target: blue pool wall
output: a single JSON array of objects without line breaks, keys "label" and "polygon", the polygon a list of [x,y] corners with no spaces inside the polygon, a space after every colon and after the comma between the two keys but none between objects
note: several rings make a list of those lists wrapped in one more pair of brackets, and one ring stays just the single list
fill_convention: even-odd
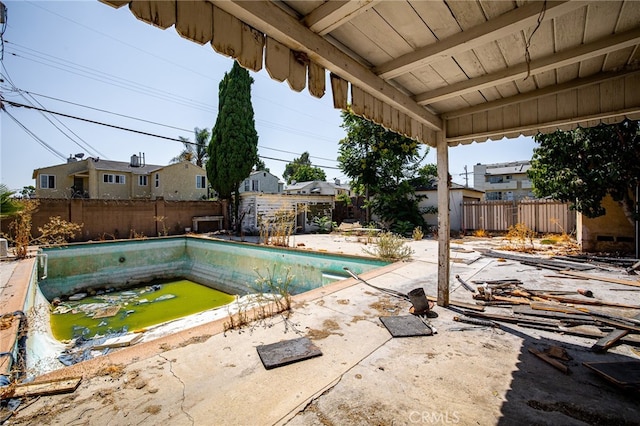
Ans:
[{"label": "blue pool wall", "polygon": [[42,252],[47,256],[47,276],[42,278],[39,283],[41,291],[48,300],[94,289],[105,288],[122,289],[142,284],[155,280],[183,278],[232,294],[245,294],[255,292],[255,281],[258,277],[257,270],[261,275],[284,279],[288,268],[293,279],[291,285],[291,293],[296,294],[316,288],[338,277],[348,277],[343,267],[347,267],[357,275],[388,264],[377,259],[298,250],[187,236],[174,237],[163,237],[140,240],[113,241],[71,244],[63,247],[42,248]]}]

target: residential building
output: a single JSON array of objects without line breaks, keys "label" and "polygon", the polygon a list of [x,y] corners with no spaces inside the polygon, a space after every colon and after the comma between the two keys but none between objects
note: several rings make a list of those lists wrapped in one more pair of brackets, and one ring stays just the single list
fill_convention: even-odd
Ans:
[{"label": "residential building", "polygon": [[507,200],[505,201],[519,200],[525,198],[534,198],[532,182],[529,179],[527,173],[531,166],[530,161],[516,161],[515,162],[488,164],[478,164],[474,166],[474,188],[485,192],[485,200],[489,201],[494,200]]},{"label": "residential building", "polygon": [[268,194],[275,194],[283,192],[284,184],[278,177],[266,171],[252,171],[249,177],[248,177],[239,185],[239,193],[250,192],[256,192]]},{"label": "residential building", "polygon": [[294,195],[302,195],[306,194],[313,195],[319,195],[336,196],[342,194],[346,194],[347,196],[351,196],[351,189],[349,185],[341,184],[340,180],[336,179],[334,182],[318,181],[294,182],[286,187],[283,191],[287,194]]},{"label": "residential building", "polygon": [[186,161],[165,166],[145,164],[144,155],[133,155],[129,162],[113,161],[90,157],[82,160],[83,155],[79,154],[68,158],[66,163],[34,170],[33,177],[36,181],[36,198],[66,198],[113,199],[154,199],[163,198],[167,200],[199,200],[207,197],[207,187],[206,170]]}]

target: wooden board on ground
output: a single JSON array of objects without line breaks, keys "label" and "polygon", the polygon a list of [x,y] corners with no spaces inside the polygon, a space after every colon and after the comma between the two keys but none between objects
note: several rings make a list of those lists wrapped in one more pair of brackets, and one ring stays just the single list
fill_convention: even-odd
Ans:
[{"label": "wooden board on ground", "polygon": [[[629,334],[630,330],[626,329],[615,329],[609,333],[605,336],[600,339],[592,346],[591,350],[595,352],[604,352],[607,350],[617,342],[628,334]],[[633,318],[640,320],[640,313]]]},{"label": "wooden board on ground", "polygon": [[626,388],[640,389],[640,362],[636,361],[628,361],[624,362],[583,362],[584,366],[589,368],[607,380],[621,387]]},{"label": "wooden board on ground", "polygon": [[559,273],[565,275],[578,278],[598,280],[600,281],[625,285],[640,287],[640,281],[634,280],[626,280],[614,278],[600,276],[576,271],[565,270],[563,271],[559,271]]},{"label": "wooden board on ground", "polygon": [[129,334],[122,336],[114,337],[106,339],[103,343],[95,345],[93,348],[99,350],[109,348],[116,348],[130,346],[136,343],[144,336],[140,333],[136,334]]},{"label": "wooden board on ground", "polygon": [[32,396],[37,396],[50,395],[73,392],[79,385],[81,381],[81,376],[72,378],[57,380],[16,385],[15,388],[11,389],[3,390],[6,394],[2,393],[2,398],[18,398]]},{"label": "wooden board on ground", "polygon": [[[483,306],[479,306],[477,305],[459,301],[451,300],[450,299],[449,304],[449,305],[461,308],[469,309],[472,310],[482,312],[485,310]],[[429,301],[436,302],[437,302],[437,297],[427,295],[426,297]]]}]

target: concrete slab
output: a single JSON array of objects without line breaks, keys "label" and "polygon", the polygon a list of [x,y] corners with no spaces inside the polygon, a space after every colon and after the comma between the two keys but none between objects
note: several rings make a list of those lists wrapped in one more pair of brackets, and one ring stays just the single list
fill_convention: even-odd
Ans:
[{"label": "concrete slab", "polygon": [[[42,398],[23,408],[12,420],[12,424],[182,424],[252,425],[425,424],[505,425],[518,424],[566,425],[601,424],[636,424],[640,416],[637,393],[624,392],[581,364],[590,361],[627,362],[640,360],[638,346],[623,343],[600,355],[590,351],[594,339],[529,329],[515,325],[503,325],[501,329],[475,328],[459,331],[460,325],[453,320],[460,310],[435,307],[438,318],[429,319],[438,332],[426,338],[392,339],[378,317],[407,315],[411,303],[353,280],[320,289],[316,293],[296,296],[290,317],[276,316],[223,334],[221,321],[206,324],[150,342],[119,350],[104,358],[57,372],[62,376],[84,371],[82,383],[73,395]],[[555,272],[497,259],[480,258],[471,264],[452,262],[452,277],[459,273],[466,281],[517,278],[531,288],[589,288],[597,297],[623,303],[637,303],[633,292],[613,291],[622,285],[557,277]],[[414,260],[365,278],[371,284],[405,293],[419,286],[429,294],[436,294],[437,242],[432,239],[409,243],[415,252]],[[307,336],[323,352],[323,356],[265,371],[256,350],[257,346]],[[304,244],[301,249],[332,250],[361,255],[363,244],[343,236],[296,236],[295,244]],[[574,373],[566,376],[528,352],[530,346],[542,351],[551,346],[560,346],[574,358],[566,363]],[[465,248],[454,255],[474,257],[475,246],[496,248],[501,242],[472,239],[454,243]],[[474,304],[471,294],[451,279],[452,298]],[[490,312],[511,314],[511,308],[490,308]]]}]

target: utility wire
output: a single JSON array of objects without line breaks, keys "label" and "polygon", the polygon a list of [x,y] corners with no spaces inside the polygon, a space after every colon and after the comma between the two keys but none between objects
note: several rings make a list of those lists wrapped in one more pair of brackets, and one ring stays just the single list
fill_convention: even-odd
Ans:
[{"label": "utility wire", "polygon": [[[31,105],[22,104],[14,101],[4,100],[5,103],[14,107],[22,107],[39,111],[43,111],[52,114],[60,115],[61,116],[91,123],[134,133],[182,143],[187,144],[196,145],[196,143],[180,139],[165,136],[124,127],[79,117],[72,115],[36,107]],[[259,157],[275,161],[290,162],[286,160],[263,156]],[[317,165],[314,165],[315,167],[340,170],[338,167]],[[63,154],[58,153],[62,159],[66,158]],[[9,114],[4,107],[3,110]],[[42,144],[46,144],[42,140]],[[22,127],[27,130],[23,125]]]},{"label": "utility wire", "polygon": [[[58,123],[64,127],[71,133],[84,143],[84,146],[74,139],[51,120],[44,112],[40,111],[40,114],[62,134],[82,149],[93,155],[93,151],[105,158],[107,157],[101,153],[90,144],[82,139],[82,138],[70,129],[56,117],[52,116]],[[44,109],[43,105],[30,95],[31,100],[26,97],[26,95],[20,92],[9,75],[8,71],[3,62],[1,65],[6,77],[10,84],[13,91],[17,92],[25,101],[31,104],[34,102]]]},{"label": "utility wire", "polygon": [[[121,117],[139,121],[164,127],[170,128],[187,132],[191,132],[192,130],[182,128],[152,121],[140,118],[118,113],[85,105],[37,93],[18,89],[16,89],[17,91],[27,93],[32,95],[49,99],[97,111]],[[259,145],[259,147],[270,150],[291,154],[300,156],[301,154],[295,152]],[[328,161],[337,162],[337,160],[333,159],[309,155],[310,158],[318,159]]]},{"label": "utility wire", "polygon": [[30,136],[51,153],[58,157],[62,160],[66,160],[65,156],[54,148],[45,142],[32,132],[4,108],[4,106],[0,109],[3,111],[20,127]]}]

